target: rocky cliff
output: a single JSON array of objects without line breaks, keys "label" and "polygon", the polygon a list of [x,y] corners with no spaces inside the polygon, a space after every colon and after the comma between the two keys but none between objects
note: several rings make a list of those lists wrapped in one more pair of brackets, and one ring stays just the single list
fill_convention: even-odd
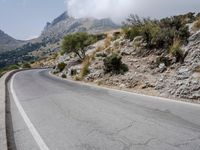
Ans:
[{"label": "rocky cliff", "polygon": [[196,99],[200,100],[200,32],[197,32],[189,38],[189,42],[187,46],[185,47],[184,48],[187,54],[187,55],[183,64],[176,69],[171,76],[168,76],[167,74],[163,76],[161,80],[158,82],[157,87],[160,92],[168,96],[168,95],[172,95],[175,97],[183,98],[188,99]]},{"label": "rocky cliff", "polygon": [[46,41],[56,40],[60,40],[64,36],[71,33],[78,32],[83,32],[96,33],[108,31],[120,27],[114,23],[109,19],[100,19],[100,20],[92,18],[83,18],[77,19],[69,16],[67,12],[65,12],[62,14],[51,22],[51,23],[48,22],[41,34],[40,39],[42,39]]}]

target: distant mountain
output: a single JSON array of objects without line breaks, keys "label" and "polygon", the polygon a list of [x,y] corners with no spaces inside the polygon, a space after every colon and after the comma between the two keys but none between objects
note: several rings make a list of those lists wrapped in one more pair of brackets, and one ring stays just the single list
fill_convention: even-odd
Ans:
[{"label": "distant mountain", "polygon": [[8,35],[1,30],[0,31],[0,53],[1,53],[11,50],[16,49],[16,48],[21,46],[26,42],[18,40],[17,40]]},{"label": "distant mountain", "polygon": [[[67,12],[65,12],[59,16],[50,23],[48,22],[45,27],[41,34],[38,38],[27,41],[20,41],[13,38],[1,31],[0,34],[0,68],[3,67],[20,62],[34,60],[53,53],[60,50],[60,45],[59,43],[65,35],[76,32],[87,32],[95,34],[96,33],[100,33],[118,28],[119,28],[119,26],[112,22],[112,20],[105,18],[105,19],[83,18],[77,19],[69,16]],[[13,51],[8,51],[11,50]],[[1,53],[4,52],[6,53]]]},{"label": "distant mountain", "polygon": [[47,41],[52,40],[58,40],[64,36],[71,33],[78,32],[101,33],[100,32],[108,31],[120,27],[117,25],[111,20],[107,18],[103,19],[85,18],[83,18],[77,19],[69,16],[67,12],[65,12],[62,14],[51,22],[51,23],[48,22],[45,27],[41,34],[40,39]]}]

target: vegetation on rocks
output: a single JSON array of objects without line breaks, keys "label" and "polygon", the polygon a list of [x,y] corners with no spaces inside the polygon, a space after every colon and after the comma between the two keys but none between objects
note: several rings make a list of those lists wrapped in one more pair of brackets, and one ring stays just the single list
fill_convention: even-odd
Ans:
[{"label": "vegetation on rocks", "polygon": [[173,43],[173,44],[170,49],[170,53],[176,58],[176,62],[180,62],[183,63],[184,61],[184,53],[181,48],[181,44],[180,40],[175,40]]},{"label": "vegetation on rocks", "polygon": [[169,58],[170,57],[161,56],[156,59],[156,63],[157,67],[161,64],[163,64],[161,63],[165,64],[165,66],[170,66],[171,62]]},{"label": "vegetation on rocks", "polygon": [[200,18],[199,16],[197,20],[194,24],[192,28],[194,30],[192,31],[196,31],[200,30]]},{"label": "vegetation on rocks", "polygon": [[27,69],[31,68],[31,65],[27,62],[23,64],[22,67],[22,68],[26,68]]},{"label": "vegetation on rocks", "polygon": [[119,74],[123,74],[128,71],[128,66],[121,61],[122,57],[117,54],[113,53],[113,54],[109,56],[104,59],[104,69],[105,73]]},{"label": "vegetation on rocks", "polygon": [[59,63],[57,66],[57,69],[61,72],[65,69],[66,65],[66,64],[62,62],[63,63]]},{"label": "vegetation on rocks", "polygon": [[156,48],[159,49],[163,49],[163,48],[167,50],[173,43],[174,39],[178,38],[179,39],[180,39],[182,43],[187,43],[187,40],[190,35],[189,30],[187,24],[191,22],[195,19],[194,13],[187,13],[189,14],[178,16],[174,16],[169,18],[165,18],[160,20],[152,20],[148,18],[142,19],[140,18],[136,15],[131,15],[124,24],[124,28],[125,37],[131,40],[138,36],[142,36],[146,45],[145,47],[148,49],[152,49]]},{"label": "vegetation on rocks", "polygon": [[67,75],[66,74],[62,74],[61,77],[63,78],[67,78]]}]

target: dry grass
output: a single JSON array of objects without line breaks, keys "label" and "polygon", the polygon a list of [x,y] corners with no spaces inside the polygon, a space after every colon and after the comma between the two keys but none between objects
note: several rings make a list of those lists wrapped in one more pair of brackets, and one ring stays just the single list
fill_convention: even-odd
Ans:
[{"label": "dry grass", "polygon": [[196,32],[196,31],[200,30],[200,18],[198,18],[196,22],[194,24],[192,28],[192,30]]},{"label": "dry grass", "polygon": [[181,41],[179,39],[175,39],[171,47],[170,46],[170,50],[169,50],[172,55],[174,56],[178,53],[181,53]]},{"label": "dry grass", "polygon": [[179,39],[175,39],[170,49],[170,54],[171,52],[172,56],[176,58],[176,62],[178,62],[183,63],[185,58],[185,55],[182,49],[181,48],[182,44],[180,40]]},{"label": "dry grass", "polygon": [[79,76],[81,80],[89,73],[89,68],[91,61],[92,57],[87,56],[83,62],[83,67],[82,68]]},{"label": "dry grass", "polygon": [[195,67],[194,72],[200,73],[200,66],[196,66],[198,67]]},{"label": "dry grass", "polygon": [[99,46],[96,48],[96,52],[99,52],[105,49],[103,48],[105,47]]},{"label": "dry grass", "polygon": [[112,38],[111,36],[107,36],[107,37],[104,42],[104,48],[108,48],[111,44]]}]

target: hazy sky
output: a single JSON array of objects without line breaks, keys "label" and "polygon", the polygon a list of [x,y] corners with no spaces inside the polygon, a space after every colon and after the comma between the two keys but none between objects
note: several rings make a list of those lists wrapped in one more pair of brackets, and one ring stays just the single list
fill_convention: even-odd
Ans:
[{"label": "hazy sky", "polygon": [[130,13],[137,14],[144,17],[149,16],[153,18],[157,18],[169,16],[177,14],[185,13],[191,11],[196,12],[200,11],[200,0],[0,0],[0,29],[1,29],[10,35],[18,39],[29,39],[39,35],[47,22],[52,20],[66,10],[68,10],[70,14],[75,17],[95,17],[99,18],[108,17],[112,18],[116,22],[120,22],[126,18]]}]

